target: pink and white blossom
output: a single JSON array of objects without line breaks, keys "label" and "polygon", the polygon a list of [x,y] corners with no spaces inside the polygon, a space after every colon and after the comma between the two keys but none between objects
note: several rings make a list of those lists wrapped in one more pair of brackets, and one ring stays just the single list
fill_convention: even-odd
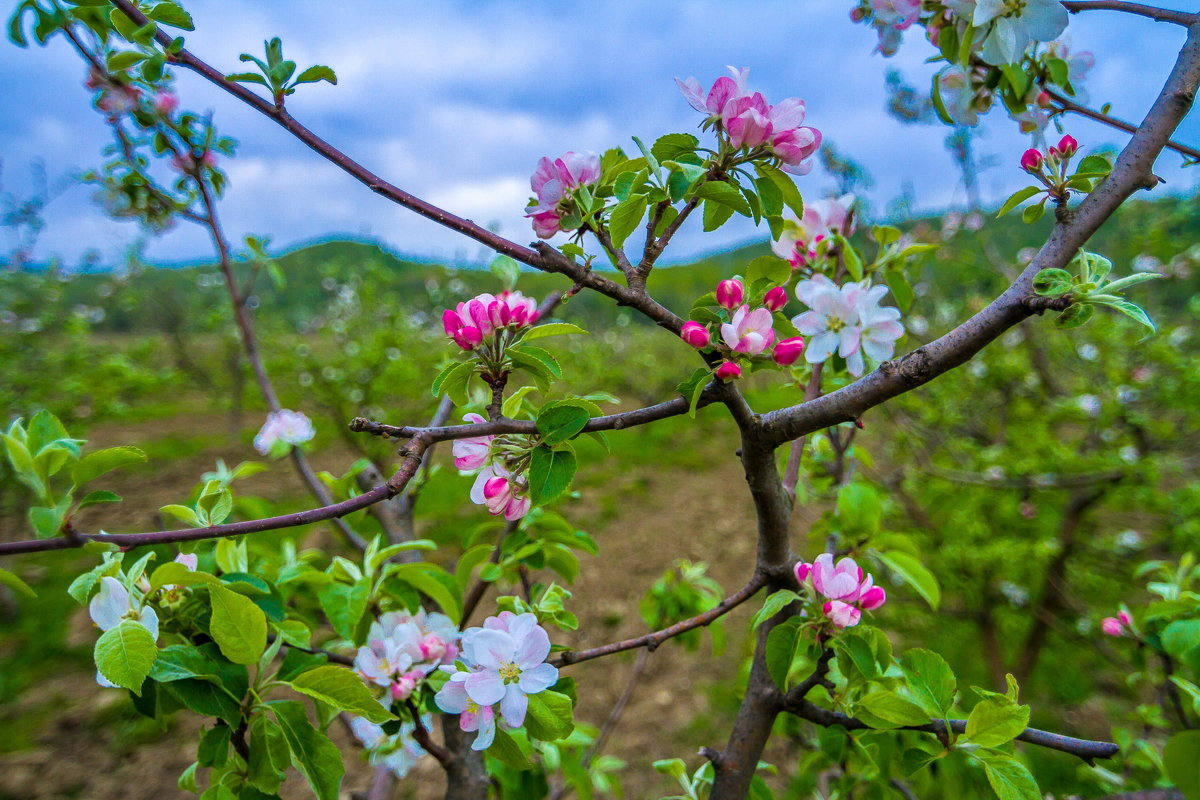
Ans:
[{"label": "pink and white blossom", "polygon": [[822,363],[835,353],[846,360],[850,375],[860,376],[864,370],[863,353],[877,361],[885,360],[893,355],[896,340],[903,335],[903,327],[898,321],[900,314],[896,308],[880,306],[880,301],[888,289],[882,286],[872,287],[869,282],[849,283],[839,287],[822,274],[799,283],[796,288],[796,297],[811,309],[794,318],[793,323],[801,334],[810,337],[804,354],[809,363]]},{"label": "pink and white blossom", "polygon": [[[491,442],[495,437],[491,435],[485,435],[454,440],[452,446],[455,468],[464,471],[473,471],[481,468],[488,462],[490,455]],[[463,418],[473,424],[482,424],[488,421],[477,413],[468,413]]]},{"label": "pink and white blossom", "polygon": [[550,238],[562,229],[562,218],[570,211],[572,193],[583,187],[595,184],[600,178],[600,158],[592,153],[577,153],[570,151],[557,159],[541,158],[530,181],[535,197],[528,207],[527,217],[532,218],[535,232],[540,238]]},{"label": "pink and white blossom", "polygon": [[[414,739],[415,723],[410,720],[403,722],[397,732],[389,736],[382,727],[361,717],[352,717],[350,721],[351,731],[363,745],[369,756],[369,762],[373,765],[386,767],[398,778],[405,777],[418,760],[426,753]],[[423,718],[423,723],[427,730],[431,727],[432,717],[426,714]]]},{"label": "pink and white blossom", "polygon": [[1033,42],[1049,42],[1061,35],[1068,23],[1068,12],[1059,0],[976,0],[971,22],[976,28],[982,30],[987,26],[980,55],[984,61],[997,66],[1018,63]]},{"label": "pink and white blossom", "polygon": [[505,519],[510,521],[522,518],[529,510],[531,502],[527,494],[527,487],[523,478],[519,476],[515,476],[499,462],[494,461],[479,471],[469,497],[474,503],[486,506],[492,515],[504,515]]},{"label": "pink and white blossom", "polygon": [[482,293],[471,299],[457,305],[455,309],[443,310],[442,320],[445,333],[464,350],[470,351],[496,332],[502,330],[518,331],[532,325],[540,318],[536,301],[518,292],[505,291],[497,295]]},{"label": "pink and white blossom", "polygon": [[465,687],[465,682],[471,672],[459,671],[451,674],[450,678],[435,696],[435,702],[439,709],[447,713],[459,715],[459,728],[465,732],[477,732],[476,738],[471,745],[472,749],[478,751],[487,749],[494,741],[496,727],[495,710],[493,705],[482,705],[471,699]]},{"label": "pink and white blossom", "polygon": [[253,443],[256,450],[263,455],[270,455],[282,444],[293,446],[299,445],[311,440],[315,435],[315,430],[309,418],[302,413],[285,409],[269,413],[266,421],[256,436]]},{"label": "pink and white blossom", "polygon": [[746,293],[745,286],[739,279],[727,279],[719,282],[715,292],[717,303],[728,310],[733,310],[744,303]]},{"label": "pink and white blossom", "polygon": [[816,594],[826,599],[822,607],[825,614],[840,629],[858,624],[862,612],[876,609],[886,603],[886,592],[880,587],[874,585],[873,576],[864,572],[852,558],[845,557],[835,563],[833,554],[823,553],[812,563],[799,562],[793,567],[798,584],[810,586]]},{"label": "pink and white blossom", "polygon": [[741,305],[734,314],[731,321],[720,326],[722,337],[726,345],[736,352],[754,356],[762,353],[771,347],[776,337],[773,327],[773,318],[769,309],[761,307],[751,311],[748,305]]},{"label": "pink and white blossom", "polygon": [[854,234],[855,226],[851,210],[855,202],[855,195],[847,194],[839,197],[820,200],[806,205],[802,218],[798,219],[793,216],[785,217],[784,230],[778,239],[771,244],[775,253],[786,260],[795,268],[810,265],[820,254],[819,246],[835,233],[847,236]]},{"label": "pink and white blossom", "polygon": [[711,341],[711,337],[707,327],[697,322],[690,321],[683,324],[680,335],[683,340],[689,345],[698,349],[708,347]]},{"label": "pink and white blossom", "polygon": [[861,610],[853,605],[841,601],[834,600],[825,602],[823,609],[826,616],[839,628],[853,627],[858,624],[861,619]]},{"label": "pink and white blossom", "polygon": [[354,664],[355,669],[365,681],[385,688],[393,699],[402,700],[410,696],[423,679],[439,665],[451,663],[457,654],[458,630],[448,616],[438,613],[426,613],[422,608],[414,614],[399,610],[385,613],[372,623],[368,631],[366,643],[357,652]]}]

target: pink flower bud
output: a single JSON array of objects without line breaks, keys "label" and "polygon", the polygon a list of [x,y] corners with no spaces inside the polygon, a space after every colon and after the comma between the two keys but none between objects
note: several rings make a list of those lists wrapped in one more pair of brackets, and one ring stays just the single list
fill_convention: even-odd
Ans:
[{"label": "pink flower bud", "polygon": [[1063,136],[1058,144],[1057,149],[1063,158],[1071,158],[1078,150],[1079,145],[1076,139],[1068,134]]},{"label": "pink flower bud", "polygon": [[855,8],[850,11],[850,18],[853,23],[860,23],[865,17],[865,12],[860,6]]},{"label": "pink flower bud", "polygon": [[798,583],[804,583],[812,569],[812,565],[810,563],[802,562],[798,562],[794,567],[794,573]]},{"label": "pink flower bud", "polygon": [[780,286],[776,286],[769,290],[764,296],[763,304],[771,311],[774,312],[781,310],[787,303],[787,294],[785,288]]},{"label": "pink flower bud", "polygon": [[805,345],[803,338],[799,337],[792,337],[778,342],[775,346],[773,354],[773,358],[776,363],[782,366],[789,366],[795,363],[803,352]]},{"label": "pink flower bud", "polygon": [[858,624],[861,618],[861,611],[852,605],[838,600],[830,600],[824,604],[823,611],[836,627],[841,628],[853,627]]},{"label": "pink flower bud", "polygon": [[710,343],[711,338],[708,329],[704,326],[697,322],[689,321],[682,326],[680,337],[688,344],[698,349],[707,347]]},{"label": "pink flower bud", "polygon": [[493,500],[502,497],[510,493],[509,484],[509,480],[505,477],[498,477],[492,478],[485,483],[483,490],[483,494],[486,499]]},{"label": "pink flower bud", "polygon": [[883,588],[876,586],[863,593],[859,599],[859,604],[862,610],[869,611],[877,608],[883,605],[886,600],[886,594]]},{"label": "pink flower bud", "polygon": [[718,304],[727,309],[731,310],[736,308],[744,302],[745,296],[745,288],[741,281],[734,279],[728,279],[720,282],[717,287],[716,292],[716,297]]},{"label": "pink flower bud", "polygon": [[740,367],[736,362],[730,361],[725,361],[715,370],[715,376],[719,379],[725,381],[733,380],[741,377],[742,371]]},{"label": "pink flower bud", "polygon": [[1126,627],[1131,627],[1133,622],[1130,614],[1126,611],[1123,610],[1118,613],[1117,619],[1121,622],[1120,623]]},{"label": "pink flower bud", "polygon": [[393,698],[397,700],[405,700],[411,696],[416,686],[416,681],[411,677],[414,673],[410,673],[397,677],[390,687],[390,691]]},{"label": "pink flower bud", "polygon": [[178,96],[169,91],[164,91],[156,94],[153,101],[153,107],[156,113],[165,116],[170,114],[178,108],[179,104]]},{"label": "pink flower bud", "polygon": [[1121,621],[1113,617],[1107,617],[1102,620],[1101,625],[1101,629],[1104,634],[1110,636],[1121,636],[1124,630],[1124,626],[1122,625]]},{"label": "pink flower bud", "polygon": [[1020,160],[1020,164],[1023,169],[1031,173],[1035,173],[1041,170],[1044,160],[1041,152],[1034,148],[1030,148],[1023,153]]},{"label": "pink flower bud", "polygon": [[1050,107],[1052,99],[1048,91],[1043,90],[1037,95],[1036,104],[1042,108]]},{"label": "pink flower bud", "polygon": [[440,636],[434,634],[430,634],[420,641],[419,647],[423,660],[432,661],[440,661],[446,652],[446,645]]}]

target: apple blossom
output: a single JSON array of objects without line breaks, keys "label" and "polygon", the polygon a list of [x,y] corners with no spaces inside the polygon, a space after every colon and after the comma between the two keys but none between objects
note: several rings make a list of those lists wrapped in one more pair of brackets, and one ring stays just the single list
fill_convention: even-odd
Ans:
[{"label": "apple blossom", "polygon": [[492,705],[481,705],[470,698],[464,684],[471,672],[459,671],[451,674],[450,678],[435,696],[435,702],[439,709],[447,713],[459,715],[459,728],[465,732],[479,732],[476,738],[470,747],[476,751],[488,749],[494,740],[496,727],[495,711]]},{"label": "apple blossom", "polygon": [[489,513],[499,515],[503,514],[506,520],[511,521],[521,518],[527,513],[530,507],[530,499],[525,493],[527,489],[524,479],[519,476],[513,476],[503,464],[494,461],[479,472],[470,494],[470,498],[474,503],[487,506]]},{"label": "apple blossom", "polygon": [[[482,468],[489,461],[491,443],[495,436],[485,435],[454,440],[452,444],[452,450],[455,468],[464,471],[471,471]],[[476,413],[468,413],[463,418],[473,424],[482,424],[488,420]]]},{"label": "apple blossom", "polygon": [[1044,163],[1044,158],[1039,150],[1035,148],[1030,148],[1025,151],[1021,157],[1020,162],[1021,167],[1028,172],[1035,173],[1040,171]]},{"label": "apple blossom", "polygon": [[773,320],[770,310],[761,307],[751,311],[748,305],[741,305],[734,314],[731,321],[720,326],[723,341],[735,352],[751,355],[759,355],[771,347],[776,337],[773,327]]},{"label": "apple blossom", "polygon": [[1057,146],[1049,148],[1049,153],[1053,156],[1063,159],[1070,159],[1078,150],[1078,143],[1075,138],[1068,134],[1062,137]]},{"label": "apple blossom", "polygon": [[879,305],[881,300],[888,290],[886,286],[872,286],[865,282],[861,284],[862,290],[857,297],[857,306],[859,317],[861,346],[862,352],[875,361],[885,361],[894,355],[895,343],[904,333],[904,328],[899,321],[900,313],[897,308]]},{"label": "apple blossom", "polygon": [[772,312],[779,311],[787,304],[787,293],[785,288],[781,286],[776,286],[766,292],[763,299],[763,304]]},{"label": "apple blossom", "polygon": [[472,669],[462,682],[469,699],[483,707],[499,703],[503,720],[510,728],[523,725],[528,704],[528,695],[545,691],[558,680],[558,669],[545,661],[550,651],[550,640],[545,630],[539,626],[535,615],[528,613],[513,616],[504,622],[504,627],[488,626],[469,630],[463,634],[462,661]]},{"label": "apple blossom", "polygon": [[723,381],[728,381],[737,379],[741,377],[742,373],[741,367],[735,361],[725,361],[716,369],[714,373],[717,378]]},{"label": "apple blossom", "polygon": [[873,576],[865,573],[852,558],[845,557],[835,563],[833,554],[823,553],[812,564],[799,562],[793,568],[797,581],[802,585],[810,585],[815,592],[827,600],[823,606],[824,613],[840,629],[858,624],[862,612],[876,609],[886,603],[886,591],[874,585]]},{"label": "apple blossom", "polygon": [[302,444],[312,439],[315,435],[314,426],[305,414],[285,409],[269,413],[266,421],[254,439],[254,448],[263,455],[270,455],[282,443],[293,446]]},{"label": "apple blossom", "polygon": [[1033,42],[1048,42],[1057,38],[1068,25],[1068,12],[1059,0],[976,0],[971,22],[978,30],[989,25],[980,56],[988,63],[999,66],[1018,62]]},{"label": "apple blossom", "polygon": [[1068,71],[1067,86],[1057,86],[1065,93],[1073,95],[1076,102],[1086,105],[1089,96],[1083,84],[1088,74],[1095,65],[1095,55],[1089,51],[1072,52],[1069,44],[1061,39],[1046,44],[1046,56],[1061,59],[1067,63]]},{"label": "apple blossom", "polygon": [[167,116],[174,112],[179,106],[179,99],[176,94],[168,90],[164,90],[155,94],[152,102],[152,106],[155,112],[162,116]]},{"label": "apple blossom", "polygon": [[[119,626],[123,620],[129,619],[144,627],[156,641],[159,633],[159,623],[157,614],[152,607],[135,602],[128,589],[116,578],[109,576],[101,577],[99,590],[89,603],[89,614],[94,623],[104,632]],[[97,669],[96,677],[97,683],[102,686],[112,688],[116,686]]]},{"label": "apple blossom", "polygon": [[972,75],[957,65],[952,65],[938,73],[937,81],[938,89],[947,113],[958,124],[973,127],[979,123],[979,111],[986,110],[990,105],[990,94],[981,95],[972,79]]},{"label": "apple blossom", "polygon": [[455,309],[444,309],[442,316],[443,329],[450,338],[464,350],[471,351],[498,330],[520,330],[534,324],[539,318],[536,301],[518,292],[505,291],[497,295],[482,293],[471,299],[457,305]]},{"label": "apple blossom", "polygon": [[839,628],[853,627],[858,624],[861,618],[861,612],[859,608],[841,601],[834,600],[825,602],[823,609],[826,616]]},{"label": "apple blossom", "polygon": [[799,283],[796,288],[796,297],[811,309],[794,318],[793,323],[801,334],[810,337],[805,353],[808,363],[822,363],[835,352],[846,361],[850,375],[859,376],[864,372],[863,352],[877,361],[892,357],[896,340],[903,334],[903,326],[897,321],[900,315],[897,309],[878,305],[888,288],[882,286],[871,287],[869,282],[848,283],[840,288],[822,274]]},{"label": "apple blossom", "polygon": [[393,699],[402,700],[408,698],[425,676],[439,665],[452,662],[457,652],[458,631],[447,615],[437,613],[427,614],[422,608],[415,614],[399,611],[385,613],[372,623],[368,631],[366,643],[357,652],[354,663],[355,669],[364,680],[387,689]]},{"label": "apple blossom", "polygon": [[790,366],[796,362],[802,354],[805,346],[804,341],[802,337],[791,337],[793,338],[784,339],[776,343],[773,353],[773,360],[778,364],[782,366]]},{"label": "apple blossom", "polygon": [[772,243],[772,249],[776,254],[785,259],[795,268],[807,266],[818,257],[818,246],[835,232],[850,237],[856,228],[850,211],[855,201],[854,195],[847,194],[840,197],[821,200],[806,205],[802,218],[798,219],[793,216],[785,217],[784,229],[778,239]]},{"label": "apple blossom", "polygon": [[682,326],[680,336],[686,343],[698,349],[701,349],[709,346],[711,339],[710,333],[706,327],[697,322],[689,321]]},{"label": "apple blossom", "polygon": [[535,198],[528,207],[527,217],[532,218],[535,231],[540,238],[549,238],[561,230],[564,216],[570,213],[573,204],[572,193],[582,187],[595,184],[600,179],[600,158],[592,153],[583,154],[569,151],[560,158],[552,160],[546,156],[541,158],[530,182]]},{"label": "apple blossom", "polygon": [[738,279],[727,279],[719,282],[715,292],[716,299],[719,305],[729,310],[736,308],[744,302],[746,292],[744,284]]},{"label": "apple blossom", "polygon": [[1110,636],[1122,636],[1127,631],[1131,630],[1133,622],[1131,615],[1127,611],[1121,610],[1116,617],[1108,617],[1103,619],[1101,623],[1101,628],[1103,633]]},{"label": "apple blossom", "polygon": [[893,56],[897,50],[901,40],[903,31],[907,30],[917,19],[921,10],[921,0],[869,0],[873,13],[872,26],[876,28],[879,40],[875,50],[885,56]]},{"label": "apple blossom", "polygon": [[[389,736],[381,727],[361,717],[352,717],[349,724],[351,731],[368,752],[370,764],[377,766],[385,766],[398,778],[404,778],[415,764],[426,753],[413,737],[416,727],[414,722],[410,720],[403,722],[396,733]],[[427,714],[422,720],[427,730],[432,725],[432,718]]]}]

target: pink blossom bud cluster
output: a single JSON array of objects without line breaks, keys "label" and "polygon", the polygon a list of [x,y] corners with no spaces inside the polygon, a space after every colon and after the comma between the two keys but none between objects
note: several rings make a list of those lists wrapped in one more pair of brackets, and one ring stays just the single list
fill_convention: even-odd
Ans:
[{"label": "pink blossom bud cluster", "polygon": [[785,217],[784,228],[778,239],[771,244],[773,252],[788,261],[794,269],[811,266],[819,257],[829,253],[827,246],[836,233],[846,237],[853,235],[855,226],[852,210],[856,197],[850,193],[840,197],[821,200],[806,205],[802,218]]},{"label": "pink blossom bud cluster", "polygon": [[498,331],[517,331],[533,325],[540,318],[536,301],[518,292],[505,291],[496,296],[484,293],[457,305],[456,309],[443,310],[442,318],[445,334],[464,350],[472,351],[486,339]]},{"label": "pink blossom bud cluster", "polygon": [[735,278],[720,281],[714,293],[719,306],[729,312],[729,321],[719,324],[719,338],[714,346],[714,337],[708,326],[693,320],[683,324],[680,335],[685,342],[698,349],[715,347],[726,352],[732,357],[719,365],[714,373],[719,380],[728,381],[741,377],[742,369],[737,360],[738,356],[753,357],[769,354],[774,362],[781,366],[791,366],[804,350],[804,340],[798,336],[780,340],[774,330],[773,312],[783,308],[787,301],[786,290],[782,287],[772,287],[765,292],[762,306],[752,309],[747,302],[747,289],[741,280]]},{"label": "pink blossom bud cluster", "polygon": [[206,150],[198,156],[191,152],[174,154],[170,161],[172,167],[179,172],[187,174],[193,174],[199,169],[206,168],[210,169],[215,167],[217,163],[216,155],[211,151]]},{"label": "pink blossom bud cluster", "polygon": [[[456,439],[451,447],[456,468],[466,472],[479,471],[470,493],[470,498],[474,503],[485,506],[492,515],[502,515],[510,521],[522,518],[528,513],[531,503],[528,493],[528,484],[524,475],[511,472],[503,459],[493,452],[493,442],[497,437],[489,435]],[[474,425],[487,422],[480,414],[470,413],[463,417]]]},{"label": "pink blossom bud cluster", "polygon": [[1103,619],[1101,623],[1101,629],[1104,634],[1115,637],[1133,633],[1133,621],[1131,616],[1127,611],[1121,610],[1116,617],[1108,617]]},{"label": "pink blossom bud cluster", "polygon": [[421,608],[415,614],[399,611],[384,613],[369,628],[366,644],[359,649],[354,662],[354,668],[366,682],[385,688],[389,702],[407,700],[431,672],[438,666],[452,663],[457,654],[459,633],[450,618],[440,613],[427,613]]},{"label": "pink blossom bud cluster", "polygon": [[817,129],[803,126],[806,114],[806,105],[800,98],[788,98],[775,105],[768,104],[761,92],[749,92],[746,86],[748,70],[729,67],[732,77],[726,76],[717,79],[706,94],[697,78],[689,77],[686,81],[676,78],[676,82],[684,96],[693,108],[706,115],[704,126],[713,125],[733,150],[745,149],[752,151],[762,148],[779,160],[781,168],[794,174],[803,175],[811,171],[813,164],[812,156],[820,148],[821,134]]},{"label": "pink blossom bud cluster", "polygon": [[1080,149],[1077,140],[1068,134],[1063,136],[1056,146],[1051,146],[1045,155],[1036,148],[1030,148],[1023,153],[1020,159],[1020,165],[1024,170],[1036,175],[1042,175],[1044,167],[1048,167],[1052,170],[1057,168],[1059,164],[1068,161]]},{"label": "pink blossom bud cluster", "polygon": [[800,333],[809,337],[806,359],[809,363],[822,363],[835,354],[845,360],[849,373],[856,377],[862,375],[865,367],[864,354],[877,362],[893,357],[896,342],[904,333],[898,309],[881,305],[881,300],[888,290],[886,286],[872,286],[869,281],[853,282],[838,286],[826,276],[818,275],[798,283],[795,290],[796,298],[811,309],[793,318],[792,322]]},{"label": "pink blossom bud cluster", "polygon": [[793,569],[798,582],[827,600],[822,606],[823,613],[838,628],[852,627],[860,622],[862,612],[873,610],[883,605],[886,600],[886,594],[883,588],[874,585],[873,577],[863,571],[852,558],[844,557],[835,564],[833,555],[826,553],[819,556],[813,563],[798,562]]},{"label": "pink blossom bud cluster", "polygon": [[547,157],[540,158],[537,168],[531,177],[531,187],[535,196],[527,207],[528,212],[525,216],[531,218],[536,235],[547,240],[560,231],[575,229],[580,224],[570,218],[577,218],[581,209],[575,196],[580,188],[595,185],[601,177],[600,158],[592,153],[567,152],[560,158],[552,160]]},{"label": "pink blossom bud cluster", "polygon": [[459,727],[466,732],[478,732],[471,748],[482,751],[491,745],[495,737],[497,708],[502,722],[511,729],[523,726],[528,707],[528,696],[548,689],[558,681],[558,669],[546,661],[551,647],[549,637],[533,613],[517,614],[505,611],[485,620],[482,627],[470,628],[462,634],[460,659],[452,666],[442,666],[451,677],[434,698],[438,708],[447,713],[459,715]]}]

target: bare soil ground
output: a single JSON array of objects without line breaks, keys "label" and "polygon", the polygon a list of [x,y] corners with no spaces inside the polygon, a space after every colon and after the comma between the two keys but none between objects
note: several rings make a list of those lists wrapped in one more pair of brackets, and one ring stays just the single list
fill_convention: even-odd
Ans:
[{"label": "bare soil ground", "polygon": [[[582,478],[584,485],[604,475],[605,493],[621,500],[603,509],[588,491],[565,512],[600,543],[599,557],[585,557],[581,574],[572,589],[581,629],[573,634],[554,634],[553,639],[578,649],[637,635],[646,630],[636,608],[647,588],[679,558],[705,562],[726,593],[736,590],[751,574],[754,552],[753,517],[732,438],[704,440],[703,468],[619,469],[614,461],[593,464]],[[97,687],[90,672],[47,665],[47,677],[8,708],[0,708],[0,717],[33,728],[32,745],[0,755],[0,800],[71,798],[138,800],[190,796],[176,788],[176,779],[193,759],[202,720],[184,712],[163,731],[130,716],[124,694]],[[720,746],[727,731],[718,686],[740,685],[737,669],[745,650],[744,637],[730,635],[724,652],[714,657],[707,637],[696,654],[669,642],[650,656],[647,668],[606,751],[628,762],[623,777],[628,798],[654,797],[670,791],[665,779],[650,768],[652,760],[679,756],[696,765],[696,749],[703,744]],[[126,498],[117,510],[101,509],[85,521],[88,528],[126,529],[156,524],[157,507],[180,499],[219,456],[231,464],[255,456],[242,442],[218,435],[215,442],[179,459],[163,459],[154,474],[123,478],[111,487]],[[633,672],[634,652],[569,667],[581,688],[577,719],[600,726]],[[96,446],[149,442],[180,434],[178,418],[131,426],[97,428],[88,434]],[[394,793],[394,798],[440,798],[441,771],[427,758]],[[282,465],[247,481],[243,491],[270,497],[300,496],[296,479]],[[347,763],[344,797],[366,789],[372,774],[337,723],[330,732],[343,745]],[[227,416],[187,416],[191,434],[222,434],[228,431]],[[73,620],[68,644],[88,648],[95,635],[82,608]],[[335,446],[315,456],[316,467],[334,470],[349,464],[354,455]],[[741,629],[758,604],[755,600],[730,615],[730,633]],[[311,796],[301,781],[289,781],[281,794],[287,799]],[[14,520],[2,520],[4,528],[12,531]]]}]

